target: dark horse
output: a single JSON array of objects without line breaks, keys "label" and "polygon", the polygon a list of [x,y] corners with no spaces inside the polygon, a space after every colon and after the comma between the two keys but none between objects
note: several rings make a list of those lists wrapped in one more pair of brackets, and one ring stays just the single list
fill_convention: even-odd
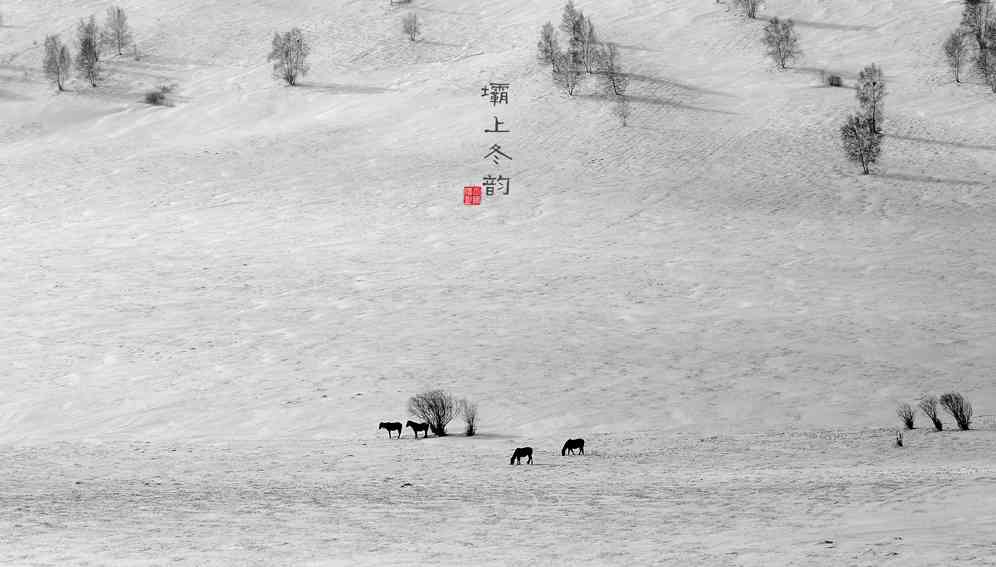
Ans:
[{"label": "dark horse", "polygon": [[420,431],[423,432],[423,437],[426,437],[429,429],[429,423],[417,423],[410,420],[406,422],[406,427],[412,428],[416,439],[418,438],[418,434]]},{"label": "dark horse", "polygon": [[584,439],[568,439],[563,446],[562,451],[562,456],[567,454],[568,450],[573,456],[575,449],[579,450],[580,454],[584,455]]},{"label": "dark horse", "polygon": [[521,457],[527,457],[527,463],[532,465],[532,461],[533,449],[530,447],[523,447],[521,448],[516,448],[510,460],[510,464],[521,464]]},{"label": "dark horse", "polygon": [[399,422],[381,422],[378,429],[387,429],[390,439],[391,437],[391,431],[397,431],[400,439],[402,431],[402,424]]}]

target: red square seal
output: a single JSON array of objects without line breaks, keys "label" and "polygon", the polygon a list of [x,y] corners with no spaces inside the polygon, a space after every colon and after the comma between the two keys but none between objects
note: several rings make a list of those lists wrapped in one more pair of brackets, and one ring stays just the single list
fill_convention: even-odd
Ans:
[{"label": "red square seal", "polygon": [[482,192],[482,186],[464,186],[464,205],[473,206],[478,206],[481,204]]}]

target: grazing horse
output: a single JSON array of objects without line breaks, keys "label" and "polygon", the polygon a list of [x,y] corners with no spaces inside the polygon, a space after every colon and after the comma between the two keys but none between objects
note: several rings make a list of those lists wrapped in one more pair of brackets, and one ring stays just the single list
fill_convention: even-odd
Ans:
[{"label": "grazing horse", "polygon": [[521,448],[516,448],[514,451],[510,460],[510,465],[515,464],[521,464],[521,457],[527,457],[527,463],[532,465],[532,461],[533,449],[530,447],[523,447]]},{"label": "grazing horse", "polygon": [[402,424],[399,422],[380,422],[378,430],[383,429],[387,429],[390,439],[391,437],[391,431],[397,431],[400,439],[402,431]]},{"label": "grazing horse", "polygon": [[562,451],[562,456],[566,455],[568,451],[573,455],[576,448],[581,453],[579,454],[584,455],[584,439],[568,439],[563,446]]},{"label": "grazing horse", "polygon": [[410,427],[413,431],[417,440],[419,431],[423,432],[423,437],[427,437],[427,435],[429,428],[429,423],[417,423],[410,420],[406,422],[406,427]]}]

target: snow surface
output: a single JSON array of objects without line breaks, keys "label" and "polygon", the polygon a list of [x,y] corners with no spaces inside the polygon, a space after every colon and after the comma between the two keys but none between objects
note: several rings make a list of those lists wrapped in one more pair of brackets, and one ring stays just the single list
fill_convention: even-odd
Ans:
[{"label": "snow surface", "polygon": [[[75,21],[107,6],[88,0],[6,0],[0,36],[0,433],[0,564],[500,564],[531,560],[542,564],[873,565],[996,565],[996,384],[996,227],[996,98],[976,80],[953,85],[938,46],[958,21],[959,3],[925,1],[771,0],[762,14],[795,17],[805,53],[794,69],[778,73],[763,56],[759,26],[710,1],[607,0],[580,4],[606,40],[617,41],[632,77],[632,125],[622,129],[591,82],[571,100],[555,89],[534,54],[539,27],[559,18],[560,2],[420,0],[398,10],[378,0],[130,0],[124,3],[143,57],[110,58],[106,84],[56,95],[40,74],[41,42],[49,32],[71,39]],[[863,177],[839,150],[838,126],[855,106],[853,91],[819,86],[820,70],[840,73],[847,85],[872,61],[881,64],[888,80],[885,155],[875,175]],[[388,441],[376,423],[404,419],[407,396],[425,387],[442,387],[481,404],[481,437]],[[980,415],[975,432],[910,433],[905,449],[892,448],[895,403],[953,390],[966,394]],[[507,123],[512,193],[464,208],[461,188],[493,170],[483,157],[494,113]],[[312,71],[296,89],[276,83],[265,60],[272,33],[298,25],[313,40]],[[478,94],[487,81],[511,82],[511,104],[493,110]],[[142,93],[162,83],[178,84],[175,107],[142,105]],[[425,28],[414,46],[400,34],[400,14],[416,10]],[[566,437],[585,437],[590,455],[562,458],[557,451]],[[507,457],[523,444],[537,448],[537,464],[509,467]]]}]

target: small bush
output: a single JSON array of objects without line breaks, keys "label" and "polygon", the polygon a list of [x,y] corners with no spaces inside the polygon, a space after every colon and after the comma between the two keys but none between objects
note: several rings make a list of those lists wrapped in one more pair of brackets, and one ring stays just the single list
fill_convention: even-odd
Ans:
[{"label": "small bush", "polygon": [[842,87],[843,83],[842,79],[839,75],[829,74],[826,79],[827,86],[834,87]]},{"label": "small bush", "polygon": [[452,396],[447,392],[438,389],[424,392],[410,398],[408,404],[408,411],[428,423],[431,430],[436,436],[447,436],[446,427],[456,415],[458,410],[456,402]]},{"label": "small bush", "polygon": [[146,92],[144,99],[146,103],[153,105],[162,106],[166,105],[166,94],[159,89]]},{"label": "small bush", "polygon": [[938,406],[938,399],[934,396],[927,396],[920,400],[919,404],[918,404],[921,410],[932,422],[936,431],[943,431],[943,425],[938,416],[937,408]]},{"label": "small bush", "polygon": [[914,411],[910,404],[906,403],[901,403],[896,410],[897,415],[900,419],[906,429],[910,430],[914,429]]},{"label": "small bush", "polygon": [[175,85],[168,85],[164,84],[155,89],[145,93],[144,99],[147,104],[159,106],[171,106],[168,99],[167,95],[174,91]]},{"label": "small bush", "polygon": [[477,419],[478,415],[477,404],[464,399],[460,401],[460,412],[465,422],[465,435],[469,437],[475,435],[477,431]]},{"label": "small bush", "polygon": [[940,397],[940,404],[955,420],[960,430],[968,430],[970,429],[973,412],[972,406],[961,394],[952,392],[944,394]]}]

